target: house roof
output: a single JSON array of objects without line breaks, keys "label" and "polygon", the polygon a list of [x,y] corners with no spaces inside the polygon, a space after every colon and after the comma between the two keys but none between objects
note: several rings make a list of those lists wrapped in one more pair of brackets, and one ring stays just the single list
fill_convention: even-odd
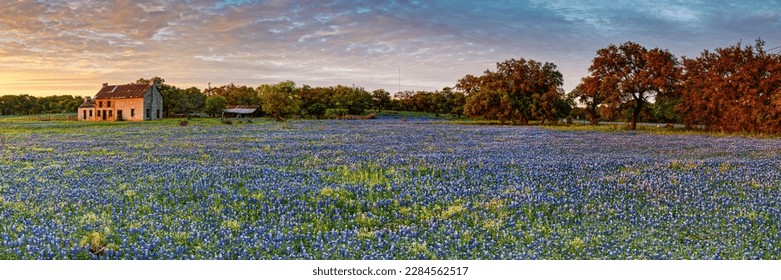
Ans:
[{"label": "house roof", "polygon": [[261,106],[256,105],[229,105],[231,106],[226,106],[226,108],[222,110],[224,113],[243,114],[252,114],[256,112],[260,107]]},{"label": "house roof", "polygon": [[83,103],[83,104],[80,105],[79,108],[94,108],[95,103],[94,100],[88,97],[87,97]]},{"label": "house roof", "polygon": [[152,85],[150,84],[128,84],[124,85],[104,85],[98,93],[96,94],[95,99],[109,99],[132,98],[143,98],[145,93],[149,90]]}]

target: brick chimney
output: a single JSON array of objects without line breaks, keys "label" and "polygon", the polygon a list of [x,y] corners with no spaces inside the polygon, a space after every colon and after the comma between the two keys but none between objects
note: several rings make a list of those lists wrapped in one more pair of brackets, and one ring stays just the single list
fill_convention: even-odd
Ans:
[{"label": "brick chimney", "polygon": [[103,83],[103,87],[107,87],[108,85],[108,83]]}]

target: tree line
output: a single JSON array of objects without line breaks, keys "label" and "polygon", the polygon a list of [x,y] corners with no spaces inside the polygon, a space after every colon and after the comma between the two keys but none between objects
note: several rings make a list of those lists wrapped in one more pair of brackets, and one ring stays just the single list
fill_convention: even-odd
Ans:
[{"label": "tree line", "polygon": [[32,115],[36,114],[65,113],[76,112],[79,106],[83,103],[83,99],[79,96],[61,95],[54,96],[38,97],[27,95],[5,95],[0,97],[0,115]]},{"label": "tree line", "polygon": [[570,98],[576,98],[585,105],[585,110],[592,124],[596,124],[599,117],[625,113],[630,124],[629,128],[634,129],[641,115],[648,112],[650,100],[654,100],[653,114],[670,121],[681,121],[688,128],[700,128],[713,131],[732,132],[781,133],[781,54],[767,52],[764,48],[765,42],[759,39],[752,45],[737,44],[712,51],[705,50],[698,57],[678,59],[668,51],[656,48],[650,50],[634,42],[627,42],[618,46],[612,45],[598,51],[589,69],[590,75],[582,79],[580,84],[570,94]]},{"label": "tree line", "polygon": [[[495,70],[486,70],[481,76],[467,75],[458,80],[454,88],[447,87],[436,91],[410,91],[398,92],[392,97],[387,91],[379,89],[370,93],[362,88],[341,86],[329,87],[298,87],[290,81],[253,88],[230,85],[214,89],[207,93],[208,99],[223,97],[225,104],[262,104],[263,111],[279,119],[292,115],[320,118],[363,113],[367,110],[401,110],[475,117],[527,125],[531,121],[555,123],[565,119],[588,119],[593,125],[602,120],[628,122],[628,128],[634,130],[640,121],[683,123],[689,128],[698,128],[713,131],[775,133],[781,132],[781,54],[764,51],[764,41],[758,40],[752,45],[738,44],[713,51],[705,50],[696,58],[677,57],[667,50],[658,48],[648,49],[634,42],[627,42],[598,50],[589,68],[589,73],[573,91],[567,93],[562,89],[563,76],[553,63],[520,58],[497,63]],[[577,101],[583,106],[575,106]]]},{"label": "tree line", "polygon": [[[533,121],[541,123],[555,123],[564,119],[588,119],[593,125],[601,121],[627,121],[631,130],[641,121],[684,123],[687,127],[717,131],[775,133],[781,132],[781,55],[766,51],[762,39],[751,45],[737,44],[712,51],[705,50],[696,58],[677,57],[667,50],[658,48],[648,49],[634,41],[599,49],[589,68],[589,74],[568,94],[562,89],[563,76],[553,63],[520,58],[497,63],[495,70],[488,70],[477,76],[469,74],[458,80],[455,86],[433,91],[403,91],[392,95],[382,88],[370,92],[360,87],[339,85],[326,87],[299,86],[290,81],[253,87],[230,84],[203,90],[193,87],[184,89],[166,84],[163,78],[137,79],[138,84],[157,80],[164,99],[164,111],[167,117],[204,113],[217,117],[227,105],[259,105],[264,113],[279,120],[294,116],[314,118],[337,118],[349,115],[362,115],[368,111],[401,110],[474,117],[526,125]],[[62,96],[38,97],[21,95],[0,97],[0,115],[74,112],[82,102],[82,97]]]},{"label": "tree line", "polygon": [[295,115],[310,118],[338,118],[350,115],[362,115],[370,111],[378,111],[387,110],[424,112],[436,114],[452,114],[458,116],[462,116],[465,99],[465,94],[448,87],[435,91],[406,91],[397,93],[393,96],[382,88],[370,92],[361,87],[347,86],[342,85],[323,87],[312,87],[308,85],[298,86],[292,81],[285,81],[275,84],[265,84],[255,88],[231,84],[208,89],[204,91],[205,100],[201,111],[213,116],[220,115],[225,105],[260,105],[263,112],[279,120]]},{"label": "tree line", "polygon": [[[552,63],[523,59],[512,59],[498,63],[495,71],[487,70],[480,76],[467,75],[458,81],[456,87],[467,95],[464,110],[466,115],[525,124],[531,119],[541,122],[583,117],[595,125],[601,120],[623,120],[628,122],[628,129],[635,130],[638,121],[680,122],[688,128],[698,128],[713,131],[732,132],[781,133],[781,54],[768,52],[764,48],[765,42],[759,39],[752,45],[737,44],[712,51],[705,50],[697,57],[679,59],[669,51],[658,48],[648,49],[634,42],[627,42],[598,50],[589,68],[589,73],[574,90],[566,94],[561,87],[563,82],[562,75]],[[575,101],[580,102],[584,107],[573,107]]]}]

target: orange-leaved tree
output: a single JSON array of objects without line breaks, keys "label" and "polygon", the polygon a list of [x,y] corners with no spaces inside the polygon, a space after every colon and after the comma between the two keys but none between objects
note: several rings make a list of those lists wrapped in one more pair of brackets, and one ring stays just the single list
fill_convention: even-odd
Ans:
[{"label": "orange-leaved tree", "polygon": [[557,108],[565,105],[563,91],[559,90],[563,83],[563,75],[556,69],[556,65],[550,62],[542,63],[529,59],[519,58],[497,63],[497,70],[494,72],[487,70],[479,77],[468,75],[458,81],[456,87],[467,95],[466,102],[464,106],[465,113],[470,116],[481,116],[494,119],[518,121],[524,125],[528,125],[530,117],[539,117],[544,120],[556,118],[556,113],[563,110]]},{"label": "orange-leaved tree", "polygon": [[649,50],[635,42],[625,42],[619,46],[611,45],[598,51],[589,69],[591,77],[598,80],[601,91],[607,93],[605,97],[609,104],[615,106],[623,104],[631,110],[629,129],[634,131],[639,116],[648,99],[660,95],[673,95],[678,84],[680,69],[677,58],[668,51],[657,48]]},{"label": "orange-leaved tree", "polygon": [[682,114],[685,124],[690,127],[699,126],[709,130],[728,132],[748,132],[777,133],[781,132],[781,55],[765,52],[763,40],[757,40],[755,45],[741,46],[741,43],[725,48],[719,48],[712,52],[704,50],[699,57],[691,59],[684,58],[683,62],[685,70],[683,77],[682,98],[677,110]]},{"label": "orange-leaved tree", "polygon": [[601,80],[591,76],[583,77],[580,84],[578,84],[574,90],[570,92],[570,98],[576,100],[585,105],[585,109],[588,114],[590,124],[594,125],[598,125],[598,110],[600,105],[608,101],[609,94],[608,93],[610,89],[602,88]]}]

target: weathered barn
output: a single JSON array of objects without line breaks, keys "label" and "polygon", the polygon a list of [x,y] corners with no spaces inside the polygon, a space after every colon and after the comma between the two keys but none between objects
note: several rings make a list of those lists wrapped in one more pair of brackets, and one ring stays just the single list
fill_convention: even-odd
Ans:
[{"label": "weathered barn", "polygon": [[227,118],[238,117],[260,117],[262,113],[259,105],[231,105],[223,109],[223,117],[229,117]]},{"label": "weathered barn", "polygon": [[163,97],[159,90],[156,82],[149,84],[108,85],[106,82],[93,99],[88,97],[78,110],[78,119],[86,121],[140,121],[162,119],[163,101]]}]

